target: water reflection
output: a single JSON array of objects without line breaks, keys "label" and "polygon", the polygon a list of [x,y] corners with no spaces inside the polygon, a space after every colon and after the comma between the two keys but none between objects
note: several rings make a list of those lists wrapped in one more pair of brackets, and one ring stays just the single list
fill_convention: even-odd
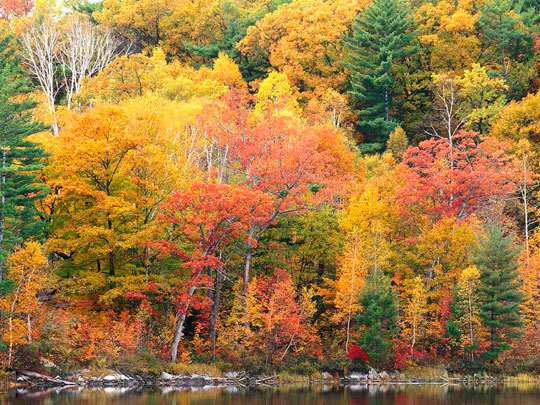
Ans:
[{"label": "water reflection", "polygon": [[151,390],[145,390],[138,388],[117,387],[99,388],[58,388],[41,391],[35,391],[20,389],[5,395],[0,395],[0,405],[23,404],[126,404],[223,405],[237,404],[244,405],[280,405],[287,404],[302,405],[306,404],[325,405],[444,405],[453,404],[476,405],[540,405],[540,387],[534,385],[492,386],[436,385],[378,385],[358,384],[344,387],[325,385],[310,386],[298,385],[288,385],[277,388],[251,389],[230,386],[224,387],[163,387]]}]

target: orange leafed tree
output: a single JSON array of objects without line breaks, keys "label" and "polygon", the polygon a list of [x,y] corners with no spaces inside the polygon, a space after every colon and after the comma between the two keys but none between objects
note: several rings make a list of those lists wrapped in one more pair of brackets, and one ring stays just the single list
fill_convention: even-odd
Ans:
[{"label": "orange leafed tree", "polygon": [[[247,315],[250,327],[248,334],[248,345],[256,352],[263,352],[266,366],[280,363],[291,350],[310,353],[315,351],[314,338],[309,324],[312,313],[308,308],[303,308],[301,299],[296,294],[290,274],[283,270],[277,270],[275,277],[269,277],[261,276],[253,280],[250,284],[247,297]],[[306,344],[311,343],[311,348]]]},{"label": "orange leafed tree", "polygon": [[249,223],[244,268],[244,292],[247,292],[253,250],[263,234],[280,215],[299,213],[324,201],[330,200],[343,191],[353,169],[354,156],[346,145],[343,136],[332,128],[306,126],[288,114],[280,114],[281,100],[276,100],[275,105],[268,104],[261,114],[254,117],[252,107],[254,100],[243,92],[233,91],[226,96],[221,104],[211,106],[201,119],[210,137],[226,155],[225,165],[228,176],[236,175],[245,186],[270,196],[272,208],[267,216]]},{"label": "orange leafed tree", "polygon": [[10,19],[14,17],[19,17],[26,16],[31,10],[34,4],[34,0],[0,0],[0,18],[5,19]]},{"label": "orange leafed tree", "polygon": [[346,83],[346,73],[340,62],[344,57],[344,36],[349,30],[355,16],[369,2],[362,0],[336,0],[332,1],[314,0],[299,0],[283,5],[273,12],[268,14],[254,25],[249,28],[245,37],[238,43],[238,47],[243,54],[255,58],[268,58],[271,65],[287,75],[292,84],[302,92],[312,93],[317,90],[322,91],[330,87],[342,91]]},{"label": "orange leafed tree", "polygon": [[224,265],[217,255],[219,248],[234,238],[243,236],[251,224],[259,222],[268,216],[271,208],[270,199],[262,192],[241,186],[234,186],[223,184],[213,184],[195,183],[185,191],[174,194],[161,216],[161,220],[171,226],[174,239],[188,241],[192,246],[191,251],[184,251],[173,242],[160,242],[164,250],[178,255],[184,259],[184,264],[190,271],[189,277],[183,284],[177,297],[178,311],[178,317],[171,353],[171,360],[176,362],[179,342],[183,336],[184,321],[191,307],[207,308],[208,302],[201,298],[195,299],[194,295],[197,289],[203,287],[211,285],[211,280],[207,274],[208,269],[215,269],[219,272]]}]

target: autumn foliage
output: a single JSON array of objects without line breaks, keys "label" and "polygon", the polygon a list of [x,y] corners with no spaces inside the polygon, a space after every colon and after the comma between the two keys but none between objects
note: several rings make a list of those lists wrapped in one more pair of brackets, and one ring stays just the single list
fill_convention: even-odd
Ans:
[{"label": "autumn foliage", "polygon": [[375,368],[391,370],[435,366],[460,374],[539,372],[540,256],[538,189],[540,166],[539,24],[537,3],[502,1],[323,0],[225,1],[106,0],[102,2],[69,2],[0,0],[0,153],[0,197],[0,368],[44,370],[51,362],[60,374],[83,368],[95,370],[124,369],[156,374],[197,362],[259,375],[285,371],[311,375],[317,372],[339,373]]}]

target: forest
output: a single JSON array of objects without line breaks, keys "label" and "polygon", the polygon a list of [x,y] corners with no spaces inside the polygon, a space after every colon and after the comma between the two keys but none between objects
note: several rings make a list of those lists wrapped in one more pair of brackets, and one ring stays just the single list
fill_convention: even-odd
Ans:
[{"label": "forest", "polygon": [[319,372],[341,373],[370,366],[387,372],[439,367],[451,373],[540,374],[540,7],[538,0],[7,0],[0,0],[0,370],[33,370],[55,375],[81,369],[120,369],[154,373],[207,369],[309,375]]}]

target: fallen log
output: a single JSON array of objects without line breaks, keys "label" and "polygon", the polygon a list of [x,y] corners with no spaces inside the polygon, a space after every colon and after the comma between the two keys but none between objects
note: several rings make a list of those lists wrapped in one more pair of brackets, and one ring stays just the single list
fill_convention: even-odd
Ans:
[{"label": "fallen log", "polygon": [[54,385],[58,385],[71,386],[77,385],[75,382],[63,380],[57,377],[51,377],[46,375],[31,371],[25,370],[16,370],[16,374],[24,376],[30,378],[35,379],[42,382]]},{"label": "fallen log", "polygon": [[277,376],[268,376],[270,377],[266,377],[258,379],[256,381],[257,384],[261,384],[267,381],[273,380],[277,379]]}]

